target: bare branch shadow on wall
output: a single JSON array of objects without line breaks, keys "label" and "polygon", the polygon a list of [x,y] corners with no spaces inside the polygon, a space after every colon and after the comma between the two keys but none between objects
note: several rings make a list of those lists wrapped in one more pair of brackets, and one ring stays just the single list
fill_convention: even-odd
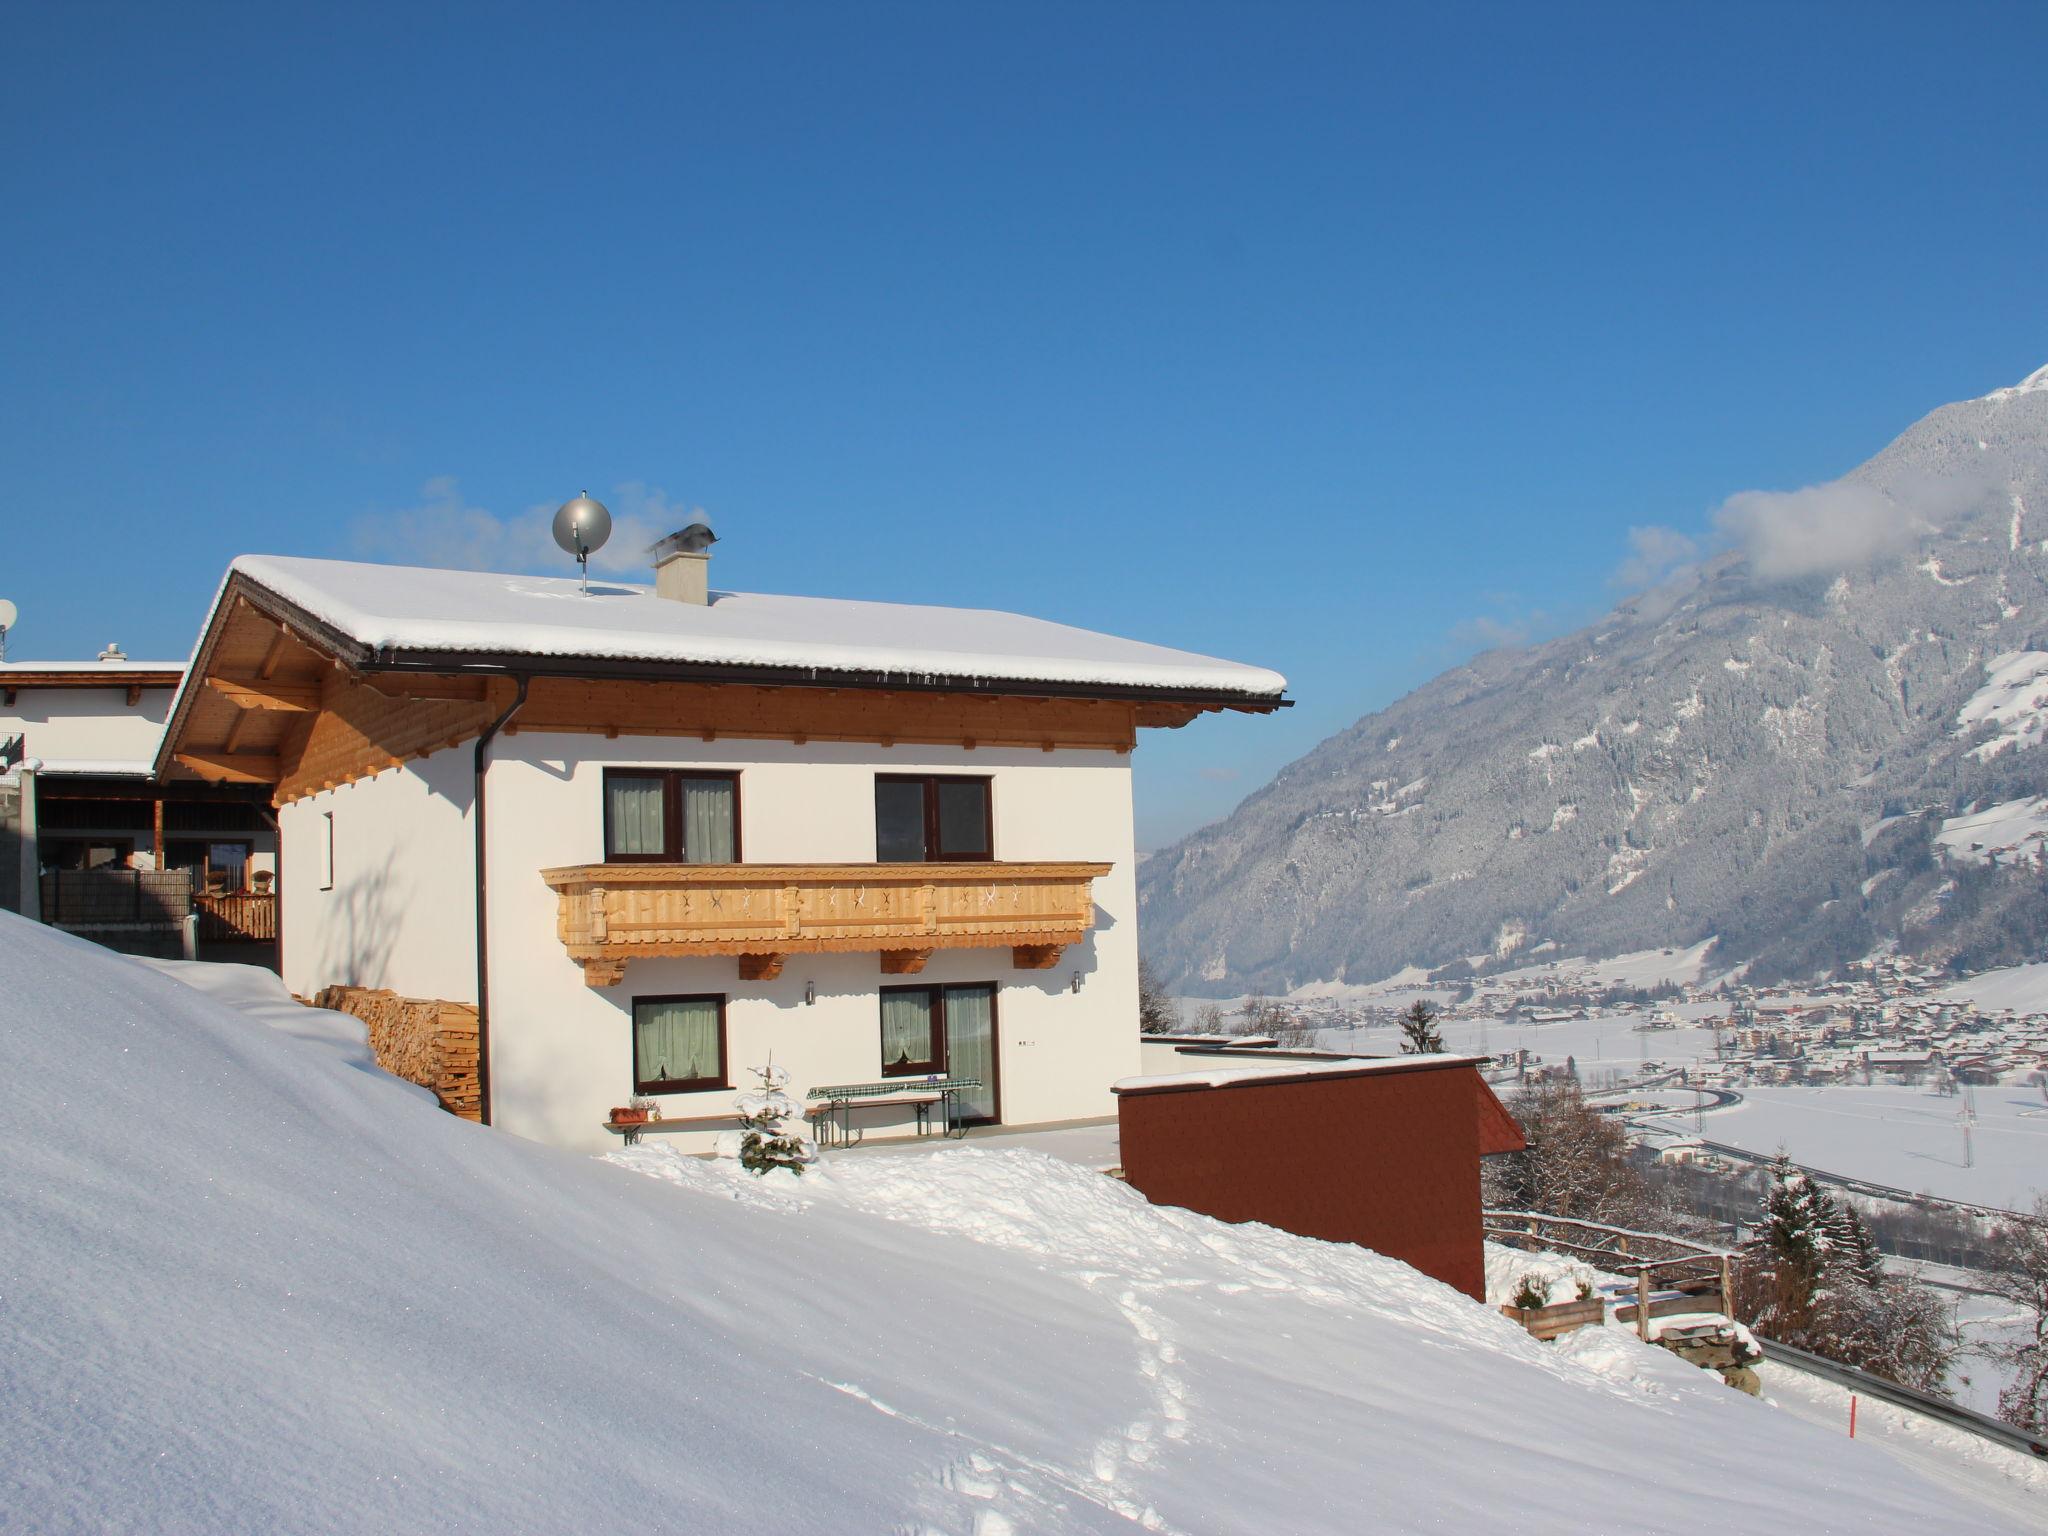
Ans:
[{"label": "bare branch shadow on wall", "polygon": [[334,892],[327,939],[319,973],[323,981],[370,987],[380,986],[397,941],[398,907],[393,869],[396,854],[387,854],[380,865],[339,882]]}]

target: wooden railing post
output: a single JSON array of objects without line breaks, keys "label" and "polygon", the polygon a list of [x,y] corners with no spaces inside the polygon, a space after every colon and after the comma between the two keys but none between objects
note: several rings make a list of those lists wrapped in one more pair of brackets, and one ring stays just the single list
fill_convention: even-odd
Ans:
[{"label": "wooden railing post", "polygon": [[1647,1343],[1649,1336],[1650,1281],[1647,1267],[1637,1269],[1637,1329],[1639,1338]]}]

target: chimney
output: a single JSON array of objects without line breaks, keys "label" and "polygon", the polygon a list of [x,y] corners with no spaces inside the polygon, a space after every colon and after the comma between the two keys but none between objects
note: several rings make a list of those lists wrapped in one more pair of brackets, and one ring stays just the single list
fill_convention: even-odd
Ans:
[{"label": "chimney", "polygon": [[697,521],[657,542],[650,550],[654,560],[656,595],[662,598],[702,606],[709,605],[708,566],[710,555],[709,546],[717,540],[708,523]]}]

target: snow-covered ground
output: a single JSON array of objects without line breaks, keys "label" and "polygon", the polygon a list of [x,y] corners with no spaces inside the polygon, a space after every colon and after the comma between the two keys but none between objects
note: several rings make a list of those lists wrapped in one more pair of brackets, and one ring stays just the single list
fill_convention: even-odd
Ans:
[{"label": "snow-covered ground", "polygon": [[[1690,947],[1639,951],[1596,960],[1583,957],[1556,958],[1554,945],[1540,946],[1545,953],[1522,967],[1483,978],[1479,986],[1515,980],[1555,980],[1579,990],[1624,986],[1648,989],[1669,983],[1688,984],[1699,981],[1708,971],[1708,958],[1717,939],[1711,938]],[[1294,988],[1287,996],[1300,1001],[1326,1000],[1349,1003],[1404,1002],[1419,997],[1439,1002],[1450,994],[1450,986],[1430,986],[1428,969],[1410,965],[1388,977],[1372,982],[1313,981]],[[1183,1014],[1190,1018],[1207,999],[1182,999]],[[1489,960],[1491,956],[1473,956],[1474,962]]]},{"label": "snow-covered ground", "polygon": [[2019,1013],[2048,1012],[2048,964],[2031,964],[1988,971],[1948,985],[1935,994],[1938,1001],[1969,1003],[1988,1011],[2011,1009]]},{"label": "snow-covered ground", "polygon": [[835,1157],[822,1177],[767,1183],[651,1145],[595,1161],[452,1120],[369,1064],[354,1020],[290,1008],[265,973],[193,975],[214,993],[0,914],[0,1397],[0,1526],[31,1532],[813,1530],[937,1533],[1443,1531],[2013,1531],[2016,1521],[1973,1509],[1873,1449],[1801,1424],[1625,1339],[1601,1340],[1593,1358],[1535,1343],[1496,1313],[1377,1255],[1160,1208],[1089,1168],[1021,1148],[955,1147],[920,1157]]},{"label": "snow-covered ground", "polygon": [[1699,981],[1708,970],[1708,957],[1717,940],[1710,938],[1689,947],[1632,952],[1603,959],[1569,958],[1542,961],[1492,976],[1480,983],[1568,978],[1574,987],[1632,987],[1646,989],[1668,984],[1686,985]]},{"label": "snow-covered ground", "polygon": [[[1958,1533],[1979,1530],[1982,1511],[1997,1510],[2016,1523],[2048,1528],[2048,1465],[2021,1452],[1858,1393],[1855,1433],[1859,1443],[1880,1446],[1891,1456],[1952,1490],[1958,1502],[1935,1530]],[[1766,1400],[1782,1411],[1846,1440],[1849,1433],[1849,1389],[1768,1360],[1756,1366]]]},{"label": "snow-covered ground", "polygon": [[1997,655],[1984,662],[1986,681],[1960,709],[1957,716],[1958,735],[1989,725],[1994,732],[1970,754],[1987,759],[2008,748],[2024,749],[2048,739],[2048,652],[2020,651]]},{"label": "snow-covered ground", "polygon": [[2042,862],[2048,846],[2048,797],[2026,797],[1975,809],[1963,815],[1943,820],[1934,840],[1955,858],[1975,863],[2017,864]]},{"label": "snow-covered ground", "polygon": [[[1633,1026],[1646,1022],[1644,1015],[1606,1016],[1537,1024],[1520,1017],[1511,1023],[1498,1019],[1440,1019],[1436,1022],[1448,1052],[1497,1055],[1524,1048],[1546,1065],[1561,1065],[1571,1058],[1590,1090],[1606,1071],[1633,1076],[1646,1062],[1690,1066],[1714,1060],[1714,1035],[1690,1014],[1713,1013],[1725,1018],[1725,1007],[1680,1004],[1673,1007],[1681,1022],[1675,1029],[1637,1030]],[[1397,1054],[1402,1036],[1396,1024],[1375,1027],[1319,1030],[1318,1042],[1327,1048],[1373,1054]]]},{"label": "snow-covered ground", "polygon": [[1976,1122],[1971,1133],[1972,1166],[1967,1166],[1960,1112],[1965,1101],[1922,1088],[1831,1086],[1823,1087],[1745,1087],[1742,1103],[1704,1117],[1704,1136],[1768,1157],[1782,1147],[1795,1162],[1913,1192],[2008,1209],[2031,1209],[2036,1193],[2048,1188],[2048,1106],[2039,1090],[2010,1086],[1975,1088]]}]

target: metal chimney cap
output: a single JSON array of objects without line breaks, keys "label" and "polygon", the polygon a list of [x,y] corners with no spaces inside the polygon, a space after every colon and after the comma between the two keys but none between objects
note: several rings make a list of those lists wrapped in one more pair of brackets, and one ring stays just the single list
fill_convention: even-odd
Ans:
[{"label": "metal chimney cap", "polygon": [[711,544],[717,541],[717,536],[707,522],[698,520],[660,540],[651,547],[649,552],[657,562],[678,554],[697,554],[705,552]]}]

